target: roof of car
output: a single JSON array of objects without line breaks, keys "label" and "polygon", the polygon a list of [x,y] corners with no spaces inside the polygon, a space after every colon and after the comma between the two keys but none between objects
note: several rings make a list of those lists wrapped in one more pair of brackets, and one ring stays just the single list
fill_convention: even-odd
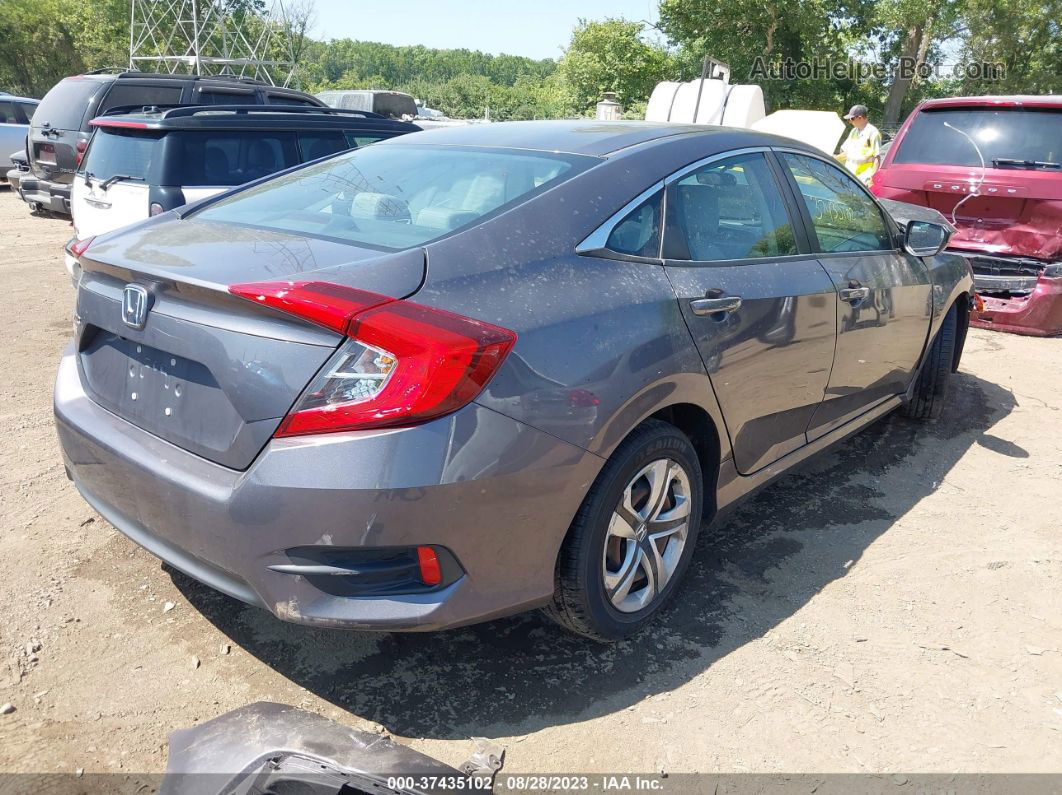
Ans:
[{"label": "roof of car", "polygon": [[207,75],[172,73],[157,73],[111,69],[102,69],[72,76],[65,79],[90,79],[102,81],[107,81],[119,79],[143,79],[173,81],[212,81],[256,85],[278,90],[299,93],[294,90],[270,85],[258,79],[233,75]]},{"label": "roof of car", "polygon": [[30,102],[39,104],[41,100],[34,98],[20,96],[11,94],[7,92],[0,92],[0,96],[7,100],[11,101],[11,100],[23,102]]},{"label": "roof of car", "polygon": [[367,111],[341,110],[323,107],[273,105],[205,105],[201,106],[149,106],[137,110],[124,108],[118,113],[111,111],[89,123],[95,127],[155,130],[198,129],[295,129],[316,128],[357,129],[403,132],[415,132],[421,129],[413,124],[390,119]]},{"label": "roof of car", "polygon": [[430,144],[523,149],[604,157],[630,147],[674,137],[694,135],[711,136],[727,134],[747,139],[747,145],[800,145],[786,139],[746,129],[666,122],[568,120],[564,121],[529,121],[466,125],[433,129],[389,142],[389,144]]},{"label": "roof of car", "polygon": [[988,96],[956,97],[925,100],[921,105],[921,109],[934,109],[952,107],[1062,107],[1062,95],[990,95]]}]

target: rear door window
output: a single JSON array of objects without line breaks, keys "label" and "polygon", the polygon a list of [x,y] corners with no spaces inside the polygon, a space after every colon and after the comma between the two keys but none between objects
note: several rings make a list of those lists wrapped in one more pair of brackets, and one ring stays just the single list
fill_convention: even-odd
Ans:
[{"label": "rear door window", "polygon": [[16,105],[16,109],[21,111],[23,119],[23,123],[30,123],[39,103],[34,102],[18,102]]},{"label": "rear door window", "polygon": [[21,124],[21,117],[16,108],[14,102],[0,99],[0,124]]},{"label": "rear door window", "polygon": [[236,105],[259,104],[254,89],[246,89],[215,87],[200,87],[195,88],[193,99],[193,104],[210,105]]},{"label": "rear door window", "polygon": [[129,178],[133,181],[150,181],[152,166],[156,159],[161,132],[132,130],[116,128],[112,129],[101,127],[95,132],[82,164],[81,172],[95,181],[105,181],[119,176]]},{"label": "rear door window", "polygon": [[43,98],[34,116],[37,127],[46,123],[53,129],[70,130],[80,130],[90,103],[99,91],[104,90],[108,84],[97,80],[81,78],[66,78],[54,86]]},{"label": "rear door window", "polygon": [[328,131],[300,132],[298,136],[303,162],[312,161],[351,148],[343,132],[338,130]]},{"label": "rear door window", "polygon": [[696,261],[715,261],[784,256],[798,253],[792,224],[777,183],[763,154],[755,153],[712,162],[679,179],[668,188],[668,228],[665,257],[673,259],[686,259]]},{"label": "rear door window", "polygon": [[136,108],[155,105],[173,105],[181,103],[182,85],[145,85],[129,84],[120,80],[116,80],[100,105],[97,115],[103,115],[112,109],[129,106]]},{"label": "rear door window", "polygon": [[306,106],[313,107],[320,107],[319,103],[307,99],[289,95],[270,93],[267,96],[269,104],[282,105]]},{"label": "rear door window", "polygon": [[268,175],[300,163],[294,132],[262,132],[246,130],[218,130],[214,131],[184,131],[171,133],[166,157],[167,173],[162,184],[192,187],[223,187],[239,185]]}]

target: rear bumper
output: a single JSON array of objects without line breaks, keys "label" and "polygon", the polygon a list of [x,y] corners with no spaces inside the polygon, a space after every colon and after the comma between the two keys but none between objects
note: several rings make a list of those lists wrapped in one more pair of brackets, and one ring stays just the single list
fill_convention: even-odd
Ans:
[{"label": "rear bumper", "polygon": [[1050,278],[1040,276],[1036,281],[1033,291],[1026,296],[1005,298],[983,295],[984,309],[980,312],[971,312],[971,326],[993,329],[1021,334],[1046,337],[1062,335],[1062,277]]},{"label": "rear bumper", "polygon": [[27,174],[21,178],[20,191],[24,201],[40,204],[43,209],[60,214],[70,214],[71,186],[67,184],[51,182],[31,176]]},{"label": "rear bumper", "polygon": [[[409,429],[272,440],[246,471],[230,470],[177,448],[115,416],[91,401],[82,389],[72,350],[62,359],[55,389],[56,423],[66,468],[84,498],[120,531],[175,568],[239,600],[265,608],[281,619],[303,624],[356,629],[435,630],[476,622],[544,604],[552,594],[556,555],[571,520],[603,460],[476,404],[439,420]],[[301,576],[271,571],[268,566],[290,562],[283,550],[297,546],[384,547],[422,544],[445,545],[459,560],[465,575],[441,590],[420,594],[348,597],[325,594]]]},{"label": "rear bumper", "polygon": [[17,192],[22,178],[22,175],[29,172],[24,172],[16,168],[7,169],[5,176],[6,181],[13,191]]}]

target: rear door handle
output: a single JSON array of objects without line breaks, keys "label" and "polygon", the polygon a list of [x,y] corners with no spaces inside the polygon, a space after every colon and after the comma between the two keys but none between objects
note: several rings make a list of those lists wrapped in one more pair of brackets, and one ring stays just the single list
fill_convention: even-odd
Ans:
[{"label": "rear door handle", "polygon": [[839,293],[840,300],[851,303],[859,302],[864,300],[869,296],[870,288],[866,287],[850,287],[841,289]]},{"label": "rear door handle", "polygon": [[718,313],[731,313],[739,309],[742,304],[742,298],[739,296],[730,296],[728,297],[718,297],[694,299],[690,300],[690,307],[695,315],[702,316]]}]

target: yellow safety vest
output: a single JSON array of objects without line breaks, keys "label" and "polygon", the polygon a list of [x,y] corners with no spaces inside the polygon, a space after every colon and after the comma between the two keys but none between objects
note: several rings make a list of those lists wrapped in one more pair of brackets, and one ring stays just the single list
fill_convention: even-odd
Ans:
[{"label": "yellow safety vest", "polygon": [[867,185],[877,168],[880,155],[881,136],[877,128],[868,123],[861,131],[853,127],[842,147],[847,168]]}]

